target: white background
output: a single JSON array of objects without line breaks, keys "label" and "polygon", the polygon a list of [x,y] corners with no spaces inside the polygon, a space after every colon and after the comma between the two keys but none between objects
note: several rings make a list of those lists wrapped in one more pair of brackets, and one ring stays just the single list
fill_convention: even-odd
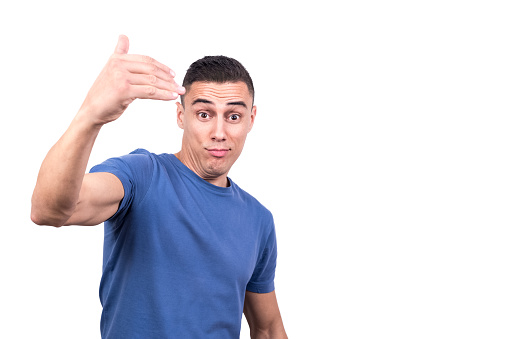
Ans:
[{"label": "white background", "polygon": [[[276,290],[286,329],[291,338],[508,338],[508,241],[507,218],[508,188],[507,130],[508,48],[508,12],[503,1],[353,1],[342,2],[222,1],[45,1],[4,1],[0,7],[0,93],[1,135],[0,338],[99,338],[100,305],[98,295],[101,272],[103,226],[55,228],[35,226],[30,220],[30,199],[41,160],[70,123],[92,83],[114,48],[119,34],[129,35],[132,53],[149,55],[175,69],[179,83],[191,62],[205,55],[223,54],[239,59],[251,73],[256,89],[257,119],[243,154],[229,175],[270,209],[276,218],[279,252]],[[98,138],[89,166],[142,147],[156,153],[179,151],[181,131],[177,128],[174,102],[135,101],[120,120],[105,127]],[[242,338],[248,338],[248,326],[243,322]]]}]

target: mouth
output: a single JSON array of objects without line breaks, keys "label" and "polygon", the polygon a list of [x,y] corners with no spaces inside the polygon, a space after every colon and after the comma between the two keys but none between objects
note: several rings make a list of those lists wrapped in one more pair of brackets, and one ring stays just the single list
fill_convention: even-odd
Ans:
[{"label": "mouth", "polygon": [[220,158],[224,157],[230,149],[220,148],[206,148],[206,149],[209,153],[210,154],[215,157]]}]

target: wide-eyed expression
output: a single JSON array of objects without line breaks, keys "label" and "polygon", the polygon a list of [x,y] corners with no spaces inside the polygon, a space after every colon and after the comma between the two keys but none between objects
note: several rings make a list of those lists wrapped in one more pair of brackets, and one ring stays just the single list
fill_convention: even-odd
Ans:
[{"label": "wide-eyed expression", "polygon": [[182,150],[176,155],[182,162],[202,178],[218,186],[226,186],[228,172],[241,153],[247,136],[253,125],[256,114],[256,108],[253,104],[253,98],[244,82],[223,83],[207,82],[195,82],[188,89],[183,99],[183,105],[177,102],[177,123],[184,130],[182,142]]}]

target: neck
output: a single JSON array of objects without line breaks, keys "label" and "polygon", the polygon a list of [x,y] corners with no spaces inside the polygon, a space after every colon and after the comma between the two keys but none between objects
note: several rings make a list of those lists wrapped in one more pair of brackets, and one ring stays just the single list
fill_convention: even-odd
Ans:
[{"label": "neck", "polygon": [[174,154],[178,160],[204,180],[214,185],[221,187],[226,187],[230,186],[229,181],[227,177],[227,172],[221,175],[215,176],[211,175],[207,175],[204,171],[200,171],[196,165],[196,163],[193,159],[191,155],[187,155],[187,153],[182,150]]}]

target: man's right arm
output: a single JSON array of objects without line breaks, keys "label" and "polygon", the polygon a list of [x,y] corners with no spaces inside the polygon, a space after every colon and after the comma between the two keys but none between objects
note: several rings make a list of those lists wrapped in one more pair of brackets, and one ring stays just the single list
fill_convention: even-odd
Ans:
[{"label": "man's right arm", "polygon": [[102,126],[119,118],[131,102],[138,98],[162,100],[173,100],[185,92],[184,88],[177,85],[173,78],[175,73],[166,66],[147,56],[133,55],[127,54],[129,46],[128,37],[120,36],[114,53],[94,83],[79,111],[64,134],[48,153],[41,166],[32,198],[31,218],[36,224],[58,226],[74,224],[79,225],[95,225],[107,219],[115,213],[124,194],[120,180],[110,173],[101,173],[85,174],[87,164],[96,138]]},{"label": "man's right arm", "polygon": [[92,126],[83,121],[79,113],[64,134],[48,153],[41,166],[32,198],[32,210],[31,217],[33,222],[40,225],[60,226],[65,225],[96,225],[106,220],[115,213],[123,196],[123,186],[117,177],[109,173],[101,173],[85,174],[87,163],[95,140],[101,127]]}]

